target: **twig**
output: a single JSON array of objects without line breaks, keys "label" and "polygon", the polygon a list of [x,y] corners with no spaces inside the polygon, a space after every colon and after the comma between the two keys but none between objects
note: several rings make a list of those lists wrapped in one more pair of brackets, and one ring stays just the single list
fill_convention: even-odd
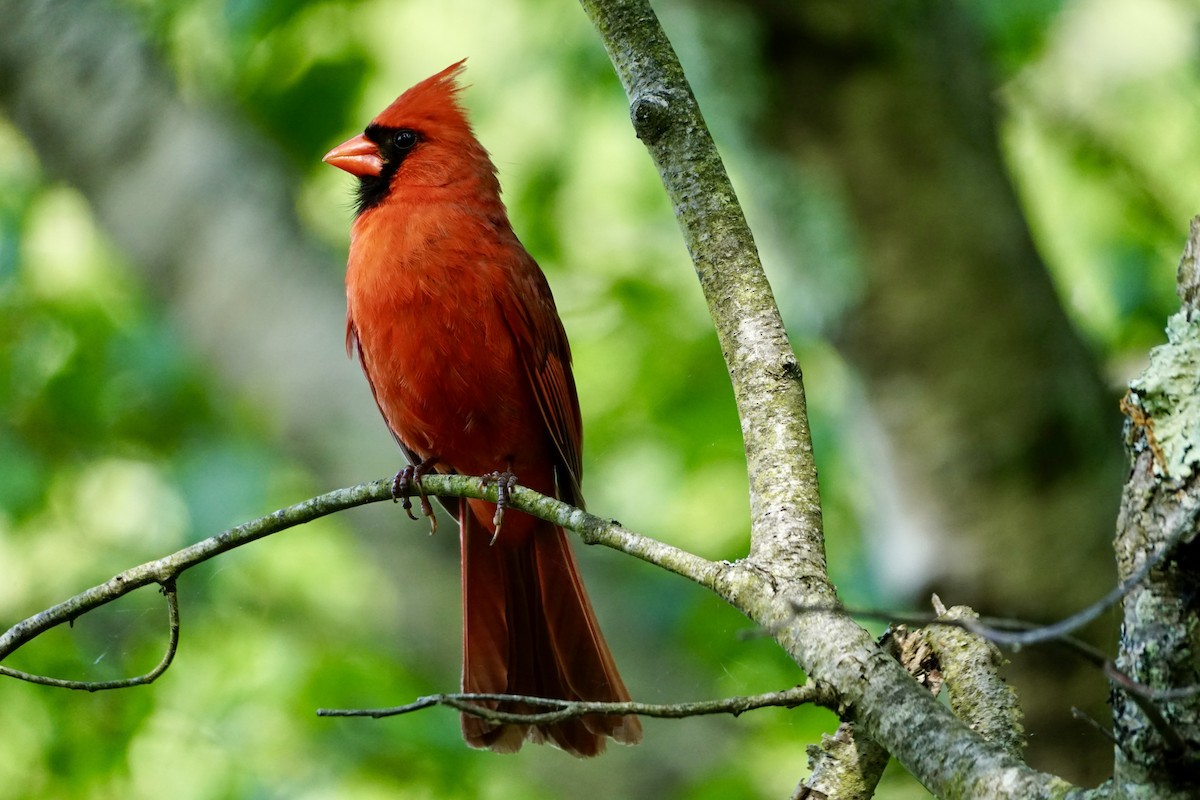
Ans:
[{"label": "twig", "polygon": [[[959,628],[991,641],[990,634],[1002,628],[1013,630],[1035,629],[1034,623],[998,618],[982,617],[978,620],[960,619],[943,619],[932,613],[855,608],[829,605],[806,605],[793,603],[793,610],[799,614],[822,613],[844,614],[849,617],[916,626],[942,626]],[[1052,643],[1061,645],[1075,652],[1083,658],[1099,667],[1108,662],[1107,657],[1102,651],[1076,638],[1064,634],[1038,643]],[[981,624],[981,620],[986,620],[990,625]],[[998,644],[1008,644],[1003,641],[994,641]]]},{"label": "twig", "polygon": [[11,677],[28,682],[60,688],[92,692],[106,690],[119,689],[152,683],[168,669],[172,662],[178,649],[180,630],[178,601],[176,588],[173,580],[162,583],[161,591],[167,598],[169,633],[169,638],[165,653],[156,667],[147,673],[135,677],[106,681],[79,681],[58,679],[45,676],[32,674],[0,665],[0,675]]},{"label": "twig", "polygon": [[[491,721],[509,724],[545,725],[587,715],[635,715],[671,719],[727,713],[737,716],[747,711],[770,707],[790,708],[809,703],[830,707],[837,705],[830,688],[811,682],[783,691],[689,703],[667,704],[592,702],[577,702],[520,695],[472,693],[450,693],[425,696],[402,706],[373,709],[318,709],[317,714],[324,717],[359,717],[382,718],[406,714],[441,705]],[[482,707],[479,702],[511,702],[552,707],[553,711],[525,714],[499,711]]]},{"label": "twig", "polygon": [[1111,730],[1105,727],[1095,719],[1078,708],[1073,706],[1071,712],[1073,718],[1088,725],[1113,744],[1119,746],[1117,739]]},{"label": "twig", "polygon": [[218,555],[272,534],[346,508],[390,498],[390,486],[388,481],[377,481],[329,493],[277,511],[269,515],[233,528],[164,557],[140,565],[120,573],[105,582],[80,593],[13,626],[0,636],[0,659],[5,658],[21,646],[47,630],[61,624],[71,622],[86,613],[142,587],[156,583],[167,586],[185,571]]},{"label": "twig", "polygon": [[[74,620],[141,587],[156,583],[164,587],[171,610],[172,643],[162,665],[145,676],[104,683],[64,681],[0,667],[0,675],[55,686],[92,691],[150,682],[165,670],[174,654],[178,636],[178,612],[174,584],[181,573],[216,556],[265,537],[351,507],[392,499],[392,479],[382,479],[324,494],[238,526],[159,559],[136,566],[12,626],[0,636],[0,661],[49,629]],[[517,487],[511,492],[510,506],[578,532],[585,542],[617,549],[711,588],[726,566],[699,557],[624,528],[617,521],[603,519],[523,487]],[[458,475],[426,475],[409,492],[451,497],[469,497],[495,501],[497,488],[493,485],[482,485],[478,477]]]},{"label": "twig", "polygon": [[[797,612],[811,613],[816,612],[843,613],[853,617],[919,625],[946,625],[962,628],[991,642],[1018,650],[1024,646],[1050,642],[1062,644],[1098,666],[1110,664],[1107,656],[1095,648],[1069,635],[1091,622],[1118,603],[1133,590],[1172,553],[1187,534],[1193,531],[1200,516],[1200,504],[1182,518],[1162,547],[1133,574],[1095,602],[1078,612],[1052,624],[1040,626],[1024,621],[982,616],[976,619],[944,620],[932,614],[912,613],[866,609],[846,609],[831,605],[805,606],[793,605]],[[1146,698],[1158,695],[1161,699],[1179,692],[1185,697],[1198,689],[1168,690],[1157,693],[1144,686]]]},{"label": "twig", "polygon": [[1154,703],[1150,696],[1155,692],[1118,669],[1115,663],[1106,664],[1105,674],[1112,682],[1125,691],[1125,693],[1144,714],[1154,728],[1162,737],[1170,753],[1181,754],[1188,750],[1188,743]]},{"label": "twig", "polygon": [[1073,615],[1050,625],[1028,628],[1019,633],[1008,632],[981,625],[971,631],[998,644],[1003,644],[1018,648],[1022,646],[1048,641],[1063,640],[1066,634],[1073,632],[1090,623],[1119,602],[1141,583],[1147,576],[1171,554],[1187,534],[1193,531],[1200,515],[1200,505],[1189,510],[1158,551],[1143,563],[1139,569],[1097,601]]}]

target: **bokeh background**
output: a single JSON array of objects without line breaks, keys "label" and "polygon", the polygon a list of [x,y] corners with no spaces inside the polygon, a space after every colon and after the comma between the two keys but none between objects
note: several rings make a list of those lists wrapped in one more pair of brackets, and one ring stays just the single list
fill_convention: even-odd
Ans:
[{"label": "bokeh background", "polygon": [[[582,10],[567,0],[329,0],[0,0],[0,620],[8,625],[118,572],[310,495],[395,473],[401,460],[343,343],[341,274],[351,213],[351,180],[319,159],[412,83],[467,55],[466,104],[499,169],[516,230],[548,274],[572,342],[585,422],[585,490],[591,510],[708,557],[734,559],[746,552],[748,500],[738,425],[717,342],[657,176],[627,121],[624,95]],[[1014,0],[1005,3],[664,0],[656,4],[733,175],[804,368],[822,481],[831,572],[850,605],[925,609],[930,590],[988,613],[1048,621],[1101,594],[1112,580],[1109,548],[1122,470],[1117,400],[1174,307],[1173,274],[1190,216],[1200,211],[1199,4],[1188,0]],[[315,708],[392,705],[458,685],[457,541],[380,504],[307,525],[224,556],[181,579],[183,639],[175,665],[154,686],[88,695],[0,680],[0,795],[13,798],[291,798],[786,797],[806,769],[805,747],[837,722],[813,708],[646,724],[646,743],[582,763],[543,747],[506,757],[466,749],[454,713],[439,710],[383,721],[317,719]],[[636,699],[665,703],[781,689],[804,676],[741,617],[698,588],[620,555],[589,549],[580,556],[609,640]],[[1107,743],[1069,713],[1073,704],[1104,720],[1105,683],[1059,651],[1016,654],[1010,675],[1026,700],[1031,762],[1092,785],[1107,775]],[[105,679],[147,670],[166,641],[163,599],[146,590],[41,638],[6,663],[62,677]],[[928,796],[893,764],[879,797]],[[1088,631],[1092,642],[1111,643],[1115,619]]]}]

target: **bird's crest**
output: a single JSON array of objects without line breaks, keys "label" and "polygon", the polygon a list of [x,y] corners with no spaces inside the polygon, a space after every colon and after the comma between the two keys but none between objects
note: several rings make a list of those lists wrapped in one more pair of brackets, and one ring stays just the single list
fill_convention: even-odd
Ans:
[{"label": "bird's crest", "polygon": [[423,123],[440,128],[446,127],[469,130],[470,126],[465,113],[458,101],[457,95],[463,88],[457,81],[458,76],[465,70],[466,58],[421,81],[404,92],[372,121],[378,125],[391,128],[408,127],[424,127]]}]

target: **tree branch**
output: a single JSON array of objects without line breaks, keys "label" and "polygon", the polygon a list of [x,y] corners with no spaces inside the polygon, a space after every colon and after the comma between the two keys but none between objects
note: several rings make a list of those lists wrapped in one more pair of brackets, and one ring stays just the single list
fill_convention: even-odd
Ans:
[{"label": "tree branch", "polygon": [[[392,479],[383,479],[323,494],[230,529],[164,557],[137,566],[10,627],[0,638],[0,661],[42,633],[61,624],[70,623],[82,615],[142,587],[156,583],[162,585],[170,603],[172,643],[160,667],[145,676],[107,685],[73,682],[35,676],[0,667],[0,674],[55,686],[92,690],[151,682],[169,666],[178,641],[178,619],[174,583],[181,573],[227,551],[335,512],[370,503],[392,499]],[[580,533],[585,542],[613,548],[714,589],[725,567],[622,527],[617,521],[606,520],[519,486],[511,492],[510,506]],[[457,475],[427,475],[408,492],[414,497],[421,490],[430,495],[496,500],[497,487],[476,477]]]},{"label": "tree branch", "polygon": [[[872,797],[890,758],[889,753],[876,741],[851,722],[843,722],[832,736],[823,735],[819,745],[809,745],[807,751],[811,773],[797,787],[791,800],[868,800]],[[919,631],[909,631],[903,626],[890,626],[880,641],[881,646],[902,664],[904,668],[936,697],[942,686],[941,675],[928,643]]]},{"label": "tree branch", "polygon": [[[628,96],[634,129],[652,156],[671,201],[713,319],[732,382],[742,430],[750,484],[751,532],[750,560],[782,573],[815,577],[817,586],[827,581],[819,492],[800,366],[792,350],[752,236],[722,162],[671,45],[648,4],[642,0],[580,0],[598,31]],[[833,597],[832,587],[825,586],[826,595]]]},{"label": "tree branch", "polygon": [[[1000,668],[1006,661],[995,644],[963,627],[940,625],[922,629],[922,635],[937,657],[948,694],[949,703],[956,716],[987,739],[999,744],[1015,756],[1019,756],[1025,744],[1023,717],[1015,692],[1000,675]],[[978,614],[966,606],[957,606],[946,609],[935,595],[934,604],[940,620],[947,621],[961,620],[965,622],[977,620]]]},{"label": "tree branch", "polygon": [[[1195,797],[1200,771],[1200,695],[1177,691],[1200,683],[1200,665],[1196,634],[1200,621],[1195,600],[1200,581],[1196,518],[1200,515],[1200,324],[1197,258],[1200,247],[1200,218],[1194,219],[1177,278],[1181,309],[1167,321],[1168,343],[1152,350],[1145,372],[1131,384],[1122,406],[1127,416],[1126,443],[1132,467],[1123,494],[1115,546],[1121,576],[1146,575],[1123,599],[1124,613],[1117,669],[1125,677],[1154,691],[1162,702],[1151,704],[1135,691],[1114,694],[1114,731],[1118,744],[1114,784],[1125,796]],[[1169,557],[1148,570],[1164,553]]]},{"label": "tree branch", "polygon": [[811,774],[796,788],[791,800],[870,800],[889,759],[888,752],[867,735],[856,735],[856,728],[852,723],[842,722],[833,735],[823,735],[819,745],[810,745],[806,748]]},{"label": "tree branch", "polygon": [[1036,772],[1009,753],[972,732],[926,692],[853,621],[838,613],[795,615],[792,605],[837,605],[836,594],[826,575],[819,495],[801,371],[791,348],[740,208],[677,59],[646,0],[580,0],[601,37],[628,96],[634,128],[650,152],[671,199],[715,323],[733,385],[747,457],[750,484],[752,538],[749,558],[719,573],[715,591],[773,635],[795,661],[815,678],[834,686],[851,717],[939,797],[980,798],[1002,791],[1026,798],[1065,796],[1072,787],[1062,780]]},{"label": "tree branch", "polygon": [[[790,708],[809,703],[831,707],[836,706],[836,700],[826,687],[810,682],[784,691],[690,703],[654,704],[631,702],[581,702],[508,694],[453,693],[425,696],[403,706],[374,709],[319,709],[317,715],[329,717],[360,717],[381,718],[405,714],[441,705],[497,723],[541,725],[556,723],[568,719],[588,715],[635,715],[662,718],[680,718],[727,713],[736,716],[747,711],[770,707]],[[480,706],[480,702],[508,701],[553,707],[554,711],[526,714],[499,711]]]}]

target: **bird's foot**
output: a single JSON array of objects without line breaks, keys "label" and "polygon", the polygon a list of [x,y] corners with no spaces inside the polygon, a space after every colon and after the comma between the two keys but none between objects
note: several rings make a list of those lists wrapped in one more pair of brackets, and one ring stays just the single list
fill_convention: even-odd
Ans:
[{"label": "bird's foot", "polygon": [[399,471],[395,476],[392,483],[391,491],[393,502],[399,502],[409,518],[415,521],[419,518],[413,514],[411,500],[409,496],[410,490],[415,487],[419,498],[421,513],[430,520],[432,534],[437,532],[437,521],[434,511],[421,483],[421,478],[432,470],[437,461],[436,457],[432,457],[414,465],[410,464]]},{"label": "bird's foot", "polygon": [[511,491],[517,484],[517,478],[515,474],[508,470],[489,473],[483,476],[481,480],[481,488],[492,482],[497,486],[497,495],[496,510],[493,518],[494,532],[491,543],[495,544],[501,529],[504,512],[510,500]]}]

